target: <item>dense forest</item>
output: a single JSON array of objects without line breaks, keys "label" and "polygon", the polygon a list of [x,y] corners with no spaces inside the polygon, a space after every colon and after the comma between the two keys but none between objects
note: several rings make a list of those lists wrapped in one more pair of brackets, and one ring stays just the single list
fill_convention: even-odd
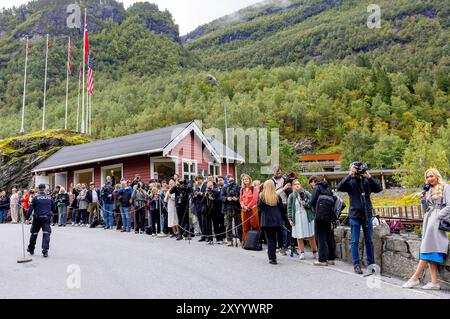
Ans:
[{"label": "dense forest", "polygon": [[[290,169],[295,167],[296,157],[303,152],[292,145],[306,138],[313,143],[312,152],[343,152],[345,164],[357,159],[368,162],[372,168],[388,168],[405,167],[417,173],[401,177],[404,186],[418,186],[422,181],[420,175],[427,166],[435,166],[450,175],[449,9],[447,1],[378,1],[381,8],[381,29],[368,29],[367,1],[296,0],[288,1],[267,1],[201,27],[190,34],[181,37],[170,13],[150,3],[137,3],[127,9],[113,0],[101,5],[96,1],[81,1],[91,13],[90,41],[95,67],[95,94],[93,98],[93,135],[97,138],[108,138],[197,119],[203,121],[204,127],[225,127],[221,92],[210,85],[206,75],[213,74],[218,80],[228,104],[230,125],[234,127],[279,127],[282,138],[282,163]],[[20,127],[25,49],[24,36],[30,36],[32,41],[29,68],[26,126],[27,131],[40,130],[43,99],[43,78],[46,32],[51,33],[53,41],[50,49],[47,106],[48,129],[63,129],[65,102],[65,67],[67,35],[74,39],[74,71],[70,81],[70,98],[69,129],[75,129],[78,81],[78,65],[81,61],[82,31],[65,28],[65,7],[70,1],[37,0],[22,7],[0,11],[0,138],[16,135]]]}]

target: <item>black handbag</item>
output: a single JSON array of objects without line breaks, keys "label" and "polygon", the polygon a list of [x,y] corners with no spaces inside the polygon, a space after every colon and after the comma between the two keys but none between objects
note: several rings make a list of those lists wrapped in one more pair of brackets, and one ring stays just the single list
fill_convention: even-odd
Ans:
[{"label": "black handbag", "polygon": [[440,221],[439,230],[449,232],[450,230],[450,218],[446,217],[448,218],[445,218]]},{"label": "black handbag", "polygon": [[[450,230],[450,216],[447,216],[447,217],[441,220],[440,219],[439,230],[449,232]],[[449,203],[444,203],[444,196],[442,199],[441,208],[441,209],[445,208],[448,204]],[[445,187],[444,189],[444,195],[445,197]]]}]

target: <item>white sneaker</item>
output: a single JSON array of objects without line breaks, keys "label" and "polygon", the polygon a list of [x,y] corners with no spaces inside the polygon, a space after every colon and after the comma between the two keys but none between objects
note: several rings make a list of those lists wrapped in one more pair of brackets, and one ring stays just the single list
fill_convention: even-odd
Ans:
[{"label": "white sneaker", "polygon": [[305,254],[303,253],[301,253],[299,257],[300,260],[305,260]]},{"label": "white sneaker", "polygon": [[75,224],[73,221],[71,225],[72,225],[72,228]]},{"label": "white sneaker", "polygon": [[407,289],[411,289],[416,287],[420,285],[420,281],[419,280],[415,281],[411,279],[409,280],[401,287]]},{"label": "white sneaker", "polygon": [[313,253],[313,256],[314,260],[317,260],[317,253]]},{"label": "white sneaker", "polygon": [[431,282],[422,287],[423,290],[439,290],[441,289],[440,284],[434,284]]}]

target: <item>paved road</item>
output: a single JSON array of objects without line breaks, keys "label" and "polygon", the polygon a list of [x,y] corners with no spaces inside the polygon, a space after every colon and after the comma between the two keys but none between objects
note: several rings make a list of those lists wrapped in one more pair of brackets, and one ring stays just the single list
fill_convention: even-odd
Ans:
[{"label": "paved road", "polygon": [[[194,241],[190,244],[184,241],[178,243],[172,239],[163,239],[153,238],[146,235],[124,234],[114,231],[106,231],[102,229],[72,228],[53,228],[50,256],[47,260],[38,253],[30,264],[16,264],[17,258],[21,256],[21,225],[2,225],[0,227],[0,298],[185,298],[189,299],[198,298],[240,299],[269,298],[285,299],[312,298],[372,298],[376,299],[391,298],[449,298],[450,294],[443,292],[430,293],[418,290],[405,290],[400,287],[402,281],[396,279],[381,277],[379,288],[372,288],[374,283],[354,274],[351,266],[340,262],[334,267],[323,268],[313,267],[311,259],[304,261],[288,257],[279,257],[279,266],[268,265],[266,252],[251,252],[236,248],[228,248],[224,246],[210,246]],[[68,289],[69,265],[78,265],[80,272],[80,288]],[[29,237],[29,226],[26,226],[26,241]],[[40,247],[41,233],[37,241]],[[77,281],[69,280],[72,284]]]}]

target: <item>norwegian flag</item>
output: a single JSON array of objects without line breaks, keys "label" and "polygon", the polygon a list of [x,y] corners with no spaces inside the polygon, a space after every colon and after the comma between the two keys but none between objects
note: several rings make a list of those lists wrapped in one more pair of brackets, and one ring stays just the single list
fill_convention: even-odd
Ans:
[{"label": "norwegian flag", "polygon": [[85,17],[85,21],[84,38],[84,48],[85,52],[84,59],[84,63],[86,64],[88,60],[89,48],[89,39],[88,34],[89,36],[88,29],[88,22],[87,17]]},{"label": "norwegian flag", "polygon": [[87,81],[86,86],[89,93],[92,97],[94,90],[94,85],[93,72],[93,68],[94,66],[91,55],[90,53],[88,56],[88,66],[87,77]]},{"label": "norwegian flag", "polygon": [[26,54],[26,60],[28,63],[29,59],[30,53],[30,48],[28,38],[27,39]]},{"label": "norwegian flag", "polygon": [[71,40],[69,36],[68,45],[68,68],[69,74],[72,74],[73,70],[73,64],[72,60],[73,54]]}]

